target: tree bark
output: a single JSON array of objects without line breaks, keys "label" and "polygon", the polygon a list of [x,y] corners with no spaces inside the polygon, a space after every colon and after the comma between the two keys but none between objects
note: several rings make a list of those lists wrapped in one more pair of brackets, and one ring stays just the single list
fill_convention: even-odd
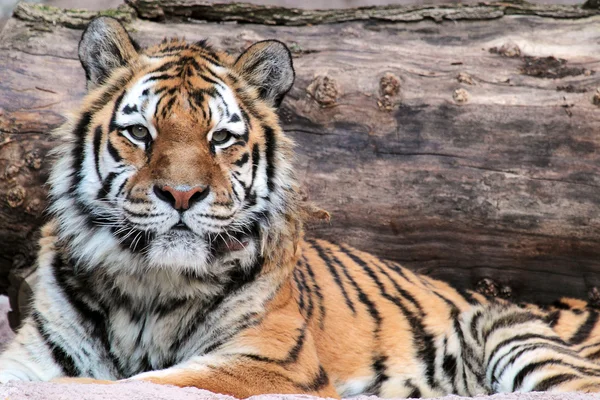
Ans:
[{"label": "tree bark", "polygon": [[[518,3],[491,3],[470,6],[392,7],[321,11],[294,10],[236,4],[210,5],[194,0],[131,0],[130,6],[103,12],[121,19],[141,45],[151,45],[166,36],[184,36],[191,41],[207,38],[216,46],[236,54],[255,41],[275,37],[287,43],[293,51],[297,80],[279,112],[285,129],[297,143],[296,170],[311,200],[332,213],[331,223],[309,226],[309,235],[345,242],[459,286],[517,300],[548,302],[562,295],[600,300],[597,287],[600,283],[600,93],[599,8]],[[12,294],[18,289],[18,277],[33,264],[38,229],[43,220],[50,149],[57,144],[49,132],[63,121],[63,114],[76,107],[84,93],[84,75],[76,56],[81,30],[95,14],[21,4],[0,35],[0,292],[7,293],[12,270]]]}]

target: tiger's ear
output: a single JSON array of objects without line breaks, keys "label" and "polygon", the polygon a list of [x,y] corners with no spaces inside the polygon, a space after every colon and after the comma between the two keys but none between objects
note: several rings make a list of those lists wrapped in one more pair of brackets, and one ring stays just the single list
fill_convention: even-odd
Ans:
[{"label": "tiger's ear", "polygon": [[234,65],[234,69],[250,84],[258,88],[260,97],[274,107],[278,107],[281,103],[285,95],[291,88],[293,84],[295,76],[292,61],[291,53],[285,44],[276,40],[264,40],[256,43],[249,47],[244,53],[239,56]]},{"label": "tiger's ear", "polygon": [[137,53],[139,46],[132,40],[123,26],[115,19],[108,17],[99,17],[91,21],[85,30],[80,41],[78,50],[79,58],[86,74],[88,90],[92,89],[101,84],[110,76],[114,69],[126,65]]}]

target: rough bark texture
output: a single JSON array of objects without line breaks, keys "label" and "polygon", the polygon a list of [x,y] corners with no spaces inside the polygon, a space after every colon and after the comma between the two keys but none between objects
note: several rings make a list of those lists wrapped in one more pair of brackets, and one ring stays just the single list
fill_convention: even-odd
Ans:
[{"label": "rough bark texture", "polygon": [[[298,144],[296,166],[310,199],[331,212],[332,223],[312,226],[309,235],[343,241],[461,286],[519,300],[549,301],[562,294],[600,301],[596,286],[600,285],[600,94],[600,17],[597,9],[561,6],[533,6],[525,3],[464,6],[367,9],[325,12],[293,11],[235,4],[210,7],[199,2],[131,0],[141,17],[135,18],[128,7],[117,12],[143,46],[176,34],[194,40],[208,37],[214,45],[235,53],[257,40],[277,38],[286,42],[294,52],[297,80],[280,111],[284,127]],[[56,145],[48,133],[63,121],[62,114],[76,106],[84,93],[84,75],[76,55],[81,29],[93,15],[22,5],[0,36],[0,292],[8,291],[8,273],[31,265],[45,201],[49,149]],[[206,20],[234,20],[266,24],[192,23],[204,16]],[[167,19],[166,25],[145,19]]]},{"label": "rough bark texture", "polygon": [[127,2],[137,10],[140,17],[152,20],[169,20],[196,19],[206,21],[234,21],[248,23],[297,26],[370,20],[375,21],[400,22],[412,22],[430,19],[439,22],[446,20],[478,20],[493,19],[508,15],[534,15],[558,18],[581,18],[599,14],[599,10],[593,4],[585,7],[570,5],[540,5],[523,2],[485,2],[476,4],[422,5],[395,5],[376,7],[364,7],[352,9],[312,10],[257,5],[245,3],[229,3],[217,4],[195,0],[127,0]]}]

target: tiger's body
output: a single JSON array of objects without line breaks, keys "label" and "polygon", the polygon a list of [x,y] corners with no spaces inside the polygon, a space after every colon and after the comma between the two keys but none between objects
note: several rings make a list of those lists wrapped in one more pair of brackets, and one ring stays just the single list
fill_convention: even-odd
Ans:
[{"label": "tiger's body", "polygon": [[204,45],[175,40],[141,51],[117,22],[103,17],[92,22],[83,36],[79,51],[90,91],[80,111],[58,131],[64,141],[51,176],[51,220],[43,229],[37,268],[39,275],[31,314],[0,359],[0,381],[90,378],[94,382],[128,379],[202,388],[242,398],[261,393],[302,393],[333,397],[375,394],[385,397],[430,397],[453,393],[465,395],[513,391],[596,391],[600,390],[600,334],[597,312],[573,301],[564,309],[544,310],[489,301],[477,294],[462,294],[445,284],[347,246],[303,238],[302,224],[311,211],[301,201],[291,165],[292,143],[282,132],[274,110],[294,81],[291,57],[284,45],[274,41],[258,42],[235,60]]}]

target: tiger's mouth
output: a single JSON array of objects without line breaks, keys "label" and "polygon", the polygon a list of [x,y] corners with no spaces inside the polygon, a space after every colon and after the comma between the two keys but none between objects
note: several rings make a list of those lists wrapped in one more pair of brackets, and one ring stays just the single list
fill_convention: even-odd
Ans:
[{"label": "tiger's mouth", "polygon": [[179,222],[174,225],[171,229],[171,230],[182,231],[186,232],[184,231],[192,232],[191,228],[185,223],[184,222],[180,220]]},{"label": "tiger's mouth", "polygon": [[187,240],[207,241],[210,245],[212,255],[221,255],[225,253],[229,253],[243,250],[247,248],[252,240],[252,238],[250,234],[246,232],[224,232],[220,234],[208,233],[204,235],[197,234],[184,222],[180,220],[167,231],[164,235],[167,236],[170,241]]}]

